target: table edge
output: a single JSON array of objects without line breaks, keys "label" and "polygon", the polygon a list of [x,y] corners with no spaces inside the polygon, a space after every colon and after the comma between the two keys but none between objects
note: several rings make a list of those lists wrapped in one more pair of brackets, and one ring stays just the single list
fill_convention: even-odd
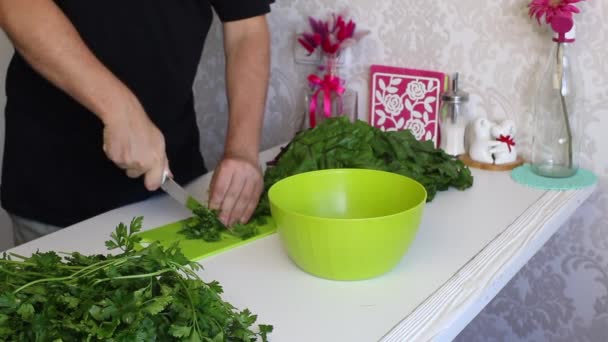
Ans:
[{"label": "table edge", "polygon": [[419,306],[381,338],[380,342],[419,341],[451,341],[481,311],[566,221],[596,189],[595,186],[579,190],[554,192],[547,191],[508,227],[494,239]]}]

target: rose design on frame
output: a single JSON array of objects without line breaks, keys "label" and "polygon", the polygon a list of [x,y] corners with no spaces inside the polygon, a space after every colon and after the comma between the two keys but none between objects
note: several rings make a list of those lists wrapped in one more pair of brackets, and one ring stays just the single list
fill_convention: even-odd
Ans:
[{"label": "rose design on frame", "polygon": [[373,65],[370,69],[370,108],[369,123],[383,131],[398,131],[408,129],[417,140],[426,141],[431,141],[437,146],[439,99],[444,88],[446,77],[444,73],[425,70],[401,68],[389,66]]},{"label": "rose design on frame", "polygon": [[418,119],[412,119],[406,122],[405,129],[409,129],[411,132],[416,138],[418,140],[422,139],[424,137],[426,130],[425,124],[420,120]]},{"label": "rose design on frame", "polygon": [[413,81],[408,84],[407,87],[406,93],[409,97],[411,99],[415,101],[421,100],[425,98],[427,91],[426,87],[424,83],[419,81]]},{"label": "rose design on frame", "polygon": [[397,116],[400,115],[404,108],[404,104],[402,98],[398,95],[394,94],[390,94],[385,97],[384,101],[385,109],[387,112],[393,116]]}]

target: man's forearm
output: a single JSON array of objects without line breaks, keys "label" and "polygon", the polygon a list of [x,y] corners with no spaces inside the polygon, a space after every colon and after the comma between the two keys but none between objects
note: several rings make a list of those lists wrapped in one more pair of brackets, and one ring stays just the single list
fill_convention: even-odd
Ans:
[{"label": "man's forearm", "polygon": [[257,161],[269,78],[270,50],[269,34],[266,20],[263,16],[227,24],[225,28],[225,44],[227,63],[226,71],[227,77],[227,91],[229,103],[229,122],[225,150],[225,154]]},{"label": "man's forearm", "polygon": [[129,111],[125,106],[137,106],[135,97],[128,88],[107,69],[102,64],[87,47],[69,20],[52,0],[0,0],[0,24],[17,50],[36,71],[98,116],[104,123],[117,113]]}]

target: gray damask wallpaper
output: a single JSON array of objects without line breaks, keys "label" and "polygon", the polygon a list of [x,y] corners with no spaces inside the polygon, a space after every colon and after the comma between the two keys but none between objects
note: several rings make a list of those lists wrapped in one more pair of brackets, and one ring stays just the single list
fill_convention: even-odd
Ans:
[{"label": "gray damask wallpaper", "polygon": [[[471,108],[473,115],[484,115],[494,119],[512,118],[519,126],[519,146],[525,153],[530,141],[531,108],[535,84],[549,48],[549,32],[527,17],[526,10],[527,0],[484,1],[474,0],[431,0],[425,1],[403,0],[277,0],[269,19],[272,31],[272,75],[264,131],[263,148],[291,139],[300,124],[304,110],[303,86],[309,67],[294,62],[295,33],[305,28],[307,15],[317,16],[349,8],[359,25],[372,33],[351,50],[352,61],[345,70],[350,86],[359,92],[359,118],[367,118],[369,64],[383,64],[461,73],[461,85],[472,94]],[[608,2],[599,0],[589,0],[580,4],[583,13],[577,16],[577,67],[585,81],[582,91],[586,97],[586,110],[580,113],[585,129],[583,165],[600,175],[600,189],[521,271],[469,326],[458,337],[457,341],[608,341],[608,185],[608,154],[602,151],[608,142],[608,87],[606,81],[608,74]],[[210,165],[214,166],[221,154],[226,121],[226,106],[221,75],[223,68],[220,27],[216,22],[205,51],[195,86],[203,149]]]}]

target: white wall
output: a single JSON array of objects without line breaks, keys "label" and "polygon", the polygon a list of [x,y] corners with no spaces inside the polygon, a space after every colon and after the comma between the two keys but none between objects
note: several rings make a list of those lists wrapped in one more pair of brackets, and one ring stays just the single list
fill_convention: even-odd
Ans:
[{"label": "white wall", "polygon": [[[4,34],[5,33],[0,32],[0,166],[2,165],[3,152],[4,148],[4,136],[5,124],[4,109],[6,101],[5,90],[5,86],[6,70],[13,52],[12,46]],[[5,211],[0,208],[0,251],[8,248],[12,246],[12,227]],[[0,175],[2,171],[0,167]]]},{"label": "white wall", "polygon": [[[551,35],[546,27],[541,28],[527,16],[527,0],[483,1],[477,0],[432,0],[426,1],[382,0],[284,0],[275,2],[270,19],[272,38],[272,74],[264,132],[264,145],[269,146],[292,136],[305,111],[303,92],[306,84],[307,71],[294,63],[293,52],[296,30],[304,29],[307,16],[325,14],[347,8],[358,21],[358,27],[370,29],[372,33],[353,49],[353,62],[346,71],[349,86],[359,91],[360,116],[366,119],[370,64],[378,64],[461,72],[461,86],[472,94],[471,111],[476,115],[487,115],[493,119],[512,118],[519,124],[518,145],[524,153],[530,144],[533,96],[536,80],[546,60]],[[596,172],[601,179],[599,190],[464,331],[457,342],[493,341],[575,341],[606,342],[608,334],[608,154],[604,151],[608,143],[608,85],[605,78],[608,73],[608,22],[604,19],[608,13],[608,1],[587,1],[576,4],[584,11],[578,18],[576,51],[580,60],[575,66],[586,83],[580,91],[586,96],[587,110],[579,114],[585,128],[583,159],[584,166]],[[206,155],[216,159],[220,155],[225,123],[223,114],[226,108],[223,94],[221,48],[218,34],[215,30],[210,37],[195,85],[197,92],[197,112],[202,115],[203,144]]]}]

